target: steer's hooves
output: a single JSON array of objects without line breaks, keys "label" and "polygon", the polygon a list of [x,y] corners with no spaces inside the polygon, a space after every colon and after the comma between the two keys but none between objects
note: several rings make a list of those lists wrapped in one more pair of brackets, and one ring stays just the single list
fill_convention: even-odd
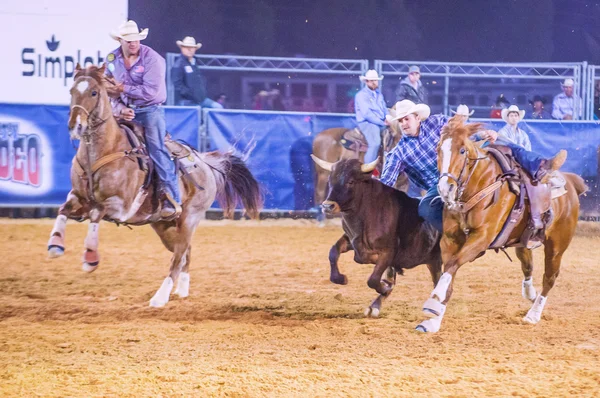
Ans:
[{"label": "steer's hooves", "polygon": [[330,281],[333,283],[341,285],[346,285],[348,284],[348,280],[346,276],[342,274],[338,274],[340,275],[330,277]]}]

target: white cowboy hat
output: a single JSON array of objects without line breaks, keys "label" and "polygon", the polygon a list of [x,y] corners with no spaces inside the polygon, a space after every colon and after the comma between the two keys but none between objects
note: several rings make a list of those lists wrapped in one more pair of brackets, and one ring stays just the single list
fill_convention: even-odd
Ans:
[{"label": "white cowboy hat", "polygon": [[570,78],[566,78],[562,84],[561,82],[561,86],[564,87],[570,87],[574,86],[574,80]]},{"label": "white cowboy hat", "polygon": [[463,104],[460,104],[457,108],[457,110],[456,111],[452,110],[450,111],[454,114],[458,115],[467,116],[469,117],[473,115],[474,111],[473,109],[470,113],[468,106]]},{"label": "white cowboy hat", "polygon": [[398,102],[394,106],[395,116],[387,115],[386,114],[386,118],[389,122],[401,119],[410,114],[417,114],[422,121],[428,118],[431,112],[430,107],[425,104],[416,104],[409,100],[403,100]]},{"label": "white cowboy hat", "polygon": [[197,49],[201,48],[202,47],[202,43],[197,43],[194,37],[187,36],[182,40],[177,40],[176,43],[180,48],[183,47],[193,47]]},{"label": "white cowboy hat", "polygon": [[518,106],[514,105],[512,105],[509,107],[501,110],[501,115],[502,119],[508,123],[508,114],[512,112],[515,112],[519,114],[519,121],[523,119],[525,115],[525,110],[519,110]]},{"label": "white cowboy hat", "polygon": [[132,41],[138,41],[143,40],[147,37],[149,29],[147,28],[140,31],[136,22],[130,20],[120,25],[117,30],[110,33],[110,35],[114,40],[122,39],[129,42]]},{"label": "white cowboy hat", "polygon": [[366,75],[362,76],[359,77],[360,81],[380,80],[384,79],[382,75],[380,78],[376,70],[369,70],[364,74]]}]

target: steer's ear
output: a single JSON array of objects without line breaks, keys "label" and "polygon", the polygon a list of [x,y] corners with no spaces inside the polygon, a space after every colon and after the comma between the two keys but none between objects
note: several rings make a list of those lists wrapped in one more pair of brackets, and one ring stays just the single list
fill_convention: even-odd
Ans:
[{"label": "steer's ear", "polygon": [[376,167],[379,162],[380,158],[378,156],[378,158],[371,162],[366,164],[362,164],[361,167],[361,171],[364,173],[371,173]]},{"label": "steer's ear", "polygon": [[321,159],[312,154],[311,153],[311,158],[312,158],[314,162],[322,168],[328,171],[332,171],[333,163],[328,162]]}]

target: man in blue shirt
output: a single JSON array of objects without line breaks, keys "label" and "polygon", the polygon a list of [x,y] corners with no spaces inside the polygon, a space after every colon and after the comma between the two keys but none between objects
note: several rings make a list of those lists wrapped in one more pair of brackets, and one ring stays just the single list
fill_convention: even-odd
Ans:
[{"label": "man in blue shirt", "polygon": [[360,76],[360,80],[366,84],[355,96],[355,105],[356,119],[358,126],[368,143],[368,148],[364,158],[364,163],[369,163],[373,161],[377,158],[379,147],[381,143],[381,131],[385,126],[385,120],[387,109],[383,96],[379,89],[379,81],[384,78],[379,76],[375,70],[369,70],[364,76]]},{"label": "man in blue shirt", "polygon": [[[419,215],[440,231],[442,231],[443,202],[439,200],[434,202],[433,199],[439,196],[438,187],[439,172],[437,168],[437,148],[443,127],[448,123],[448,117],[441,114],[430,116],[430,107],[424,104],[416,104],[409,100],[402,100],[395,105],[396,117],[388,117],[389,123],[398,119],[404,136],[387,156],[380,181],[389,186],[393,187],[398,175],[404,171],[415,185],[427,191],[419,206]],[[566,151],[562,150],[553,159],[545,159],[536,154],[514,144],[506,144],[512,149],[514,157],[533,178],[540,180],[547,174],[559,169],[566,159]],[[487,139],[494,143],[497,137],[497,133],[491,129],[477,133],[476,140],[482,140]]]}]

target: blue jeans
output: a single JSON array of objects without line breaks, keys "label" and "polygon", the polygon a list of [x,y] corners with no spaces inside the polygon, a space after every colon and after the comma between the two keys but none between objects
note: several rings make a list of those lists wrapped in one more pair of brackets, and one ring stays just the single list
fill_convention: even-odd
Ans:
[{"label": "blue jeans", "polygon": [[181,201],[177,176],[175,166],[165,146],[164,141],[166,134],[166,123],[164,109],[159,106],[151,106],[145,108],[135,109],[135,116],[134,120],[140,123],[144,126],[146,143],[150,157],[154,164],[160,182],[159,186],[172,196],[177,203],[181,204]]},{"label": "blue jeans", "polygon": [[529,173],[531,177],[535,178],[538,170],[540,166],[541,161],[545,159],[536,153],[528,151],[524,148],[518,145],[511,143],[506,144],[502,144],[510,148],[511,148],[513,155],[517,162],[521,165],[523,169]]},{"label": "blue jeans", "polygon": [[199,106],[203,108],[223,109],[223,106],[219,103],[207,97],[201,102],[203,103],[198,104],[190,100],[180,100],[178,104],[178,105],[183,106]]},{"label": "blue jeans", "polygon": [[368,145],[368,149],[364,157],[364,162],[369,163],[377,159],[378,154],[381,141],[381,129],[378,125],[367,122],[362,122],[358,124],[359,128],[367,141]]},{"label": "blue jeans", "polygon": [[437,185],[435,185],[429,189],[419,203],[418,212],[420,216],[434,226],[438,231],[442,232],[443,209],[444,205],[443,201],[439,198],[434,202],[432,203],[433,199],[439,196]]}]

